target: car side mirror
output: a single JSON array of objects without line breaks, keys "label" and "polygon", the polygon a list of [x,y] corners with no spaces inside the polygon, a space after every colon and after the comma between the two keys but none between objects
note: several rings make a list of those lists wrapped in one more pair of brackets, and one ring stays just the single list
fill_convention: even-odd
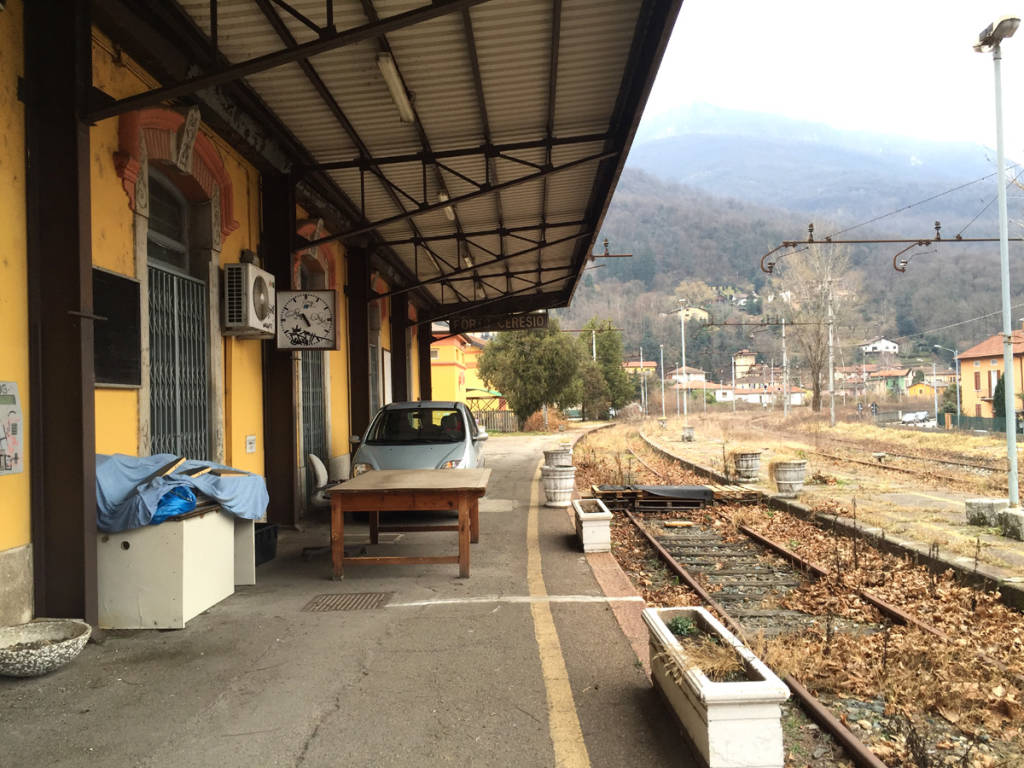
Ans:
[{"label": "car side mirror", "polygon": [[358,435],[351,435],[350,438],[350,442],[354,444],[359,444],[361,441],[361,437]]},{"label": "car side mirror", "polygon": [[475,441],[484,441],[488,439],[488,433],[482,429],[478,431],[478,434],[474,440]]}]

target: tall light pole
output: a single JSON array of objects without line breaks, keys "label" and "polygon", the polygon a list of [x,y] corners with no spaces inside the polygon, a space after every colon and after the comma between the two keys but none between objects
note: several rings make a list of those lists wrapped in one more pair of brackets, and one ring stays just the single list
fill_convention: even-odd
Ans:
[{"label": "tall light pole", "polygon": [[992,52],[994,68],[997,153],[997,170],[1003,329],[1004,341],[1004,410],[1006,423],[1009,505],[1012,509],[1019,507],[1018,473],[1017,469],[1015,387],[1013,367],[1013,346],[1011,322],[1008,235],[1004,146],[1003,139],[1001,83],[1001,54],[1000,45],[1003,40],[1013,35],[1020,23],[1020,18],[1007,16],[996,20],[982,31],[974,48],[977,52]]},{"label": "tall light pole", "polygon": [[829,277],[827,289],[828,315],[828,381],[830,400],[830,426],[835,427],[836,423],[835,408],[834,385],[834,313],[833,308],[832,285],[831,277]]},{"label": "tall light pole", "polygon": [[936,365],[934,359],[932,365],[933,371],[933,378],[932,383],[933,391],[934,413],[936,428],[938,428],[938,411],[937,388]]},{"label": "tall light pole", "polygon": [[790,402],[789,368],[788,361],[786,343],[786,321],[784,317],[782,320],[782,350],[783,364],[784,418],[788,419]]},{"label": "tall light pole", "polygon": [[[688,382],[688,375],[686,365],[685,323],[686,306],[684,302],[680,300],[681,305],[679,309],[681,342],[682,375],[684,388]],[[684,426],[688,426],[688,409],[687,404],[689,389],[685,388],[683,398],[683,410]]]},{"label": "tall light pole", "polygon": [[663,345],[659,343],[660,363],[661,391],[661,399],[662,419],[666,419],[665,402],[665,375],[664,364]]},{"label": "tall light pole", "polygon": [[640,350],[640,378],[641,400],[642,410],[644,415],[647,416],[646,385],[646,379],[644,367],[643,349],[641,345]]},{"label": "tall light pole", "polygon": [[956,392],[957,420],[957,428],[960,428],[961,397],[960,386],[961,388],[960,373],[959,354],[957,350],[948,348],[938,345],[933,345],[933,348],[953,352],[955,368]]}]

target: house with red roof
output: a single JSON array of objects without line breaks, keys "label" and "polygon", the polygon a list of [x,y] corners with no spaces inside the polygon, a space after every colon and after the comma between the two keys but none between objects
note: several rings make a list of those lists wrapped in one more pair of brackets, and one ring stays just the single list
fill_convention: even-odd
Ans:
[{"label": "house with red roof", "polygon": [[[963,412],[967,415],[989,418],[994,417],[993,398],[999,378],[1003,372],[1003,338],[1001,333],[988,338],[959,355],[961,375],[961,400]],[[1018,395],[1016,410],[1021,411],[1020,395],[1024,387],[1024,330],[1014,330],[1012,334],[1014,387]]]}]

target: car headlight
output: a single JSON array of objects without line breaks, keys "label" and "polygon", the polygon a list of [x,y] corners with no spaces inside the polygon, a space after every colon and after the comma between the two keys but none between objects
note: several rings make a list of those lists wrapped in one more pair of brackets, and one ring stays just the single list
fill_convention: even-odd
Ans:
[{"label": "car headlight", "polygon": [[454,469],[461,468],[462,464],[462,460],[449,460],[439,465],[438,469]]},{"label": "car headlight", "polygon": [[366,472],[373,470],[374,468],[371,464],[367,463],[357,463],[352,466],[351,476],[355,477]]}]

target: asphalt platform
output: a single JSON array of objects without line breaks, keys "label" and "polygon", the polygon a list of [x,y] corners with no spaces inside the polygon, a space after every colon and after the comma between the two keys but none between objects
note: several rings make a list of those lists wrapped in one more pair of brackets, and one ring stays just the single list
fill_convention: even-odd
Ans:
[{"label": "asphalt platform", "polygon": [[[67,667],[40,678],[0,678],[0,766],[206,767],[327,766],[685,766],[696,764],[672,716],[652,687],[645,671],[646,641],[636,620],[642,603],[609,555],[584,555],[578,550],[567,510],[544,507],[539,474],[543,448],[554,448],[560,437],[494,437],[485,449],[492,479],[480,507],[480,541],[471,548],[471,577],[460,580],[457,565],[347,566],[344,581],[331,582],[329,555],[302,556],[303,548],[329,542],[327,522],[280,534],[276,559],[257,568],[257,581],[190,621],[184,630],[109,631]],[[455,554],[456,533],[382,534],[378,554],[411,555]],[[318,595],[382,593],[383,607],[309,612],[306,608]],[[366,525],[346,524],[346,545],[356,544]]]}]

